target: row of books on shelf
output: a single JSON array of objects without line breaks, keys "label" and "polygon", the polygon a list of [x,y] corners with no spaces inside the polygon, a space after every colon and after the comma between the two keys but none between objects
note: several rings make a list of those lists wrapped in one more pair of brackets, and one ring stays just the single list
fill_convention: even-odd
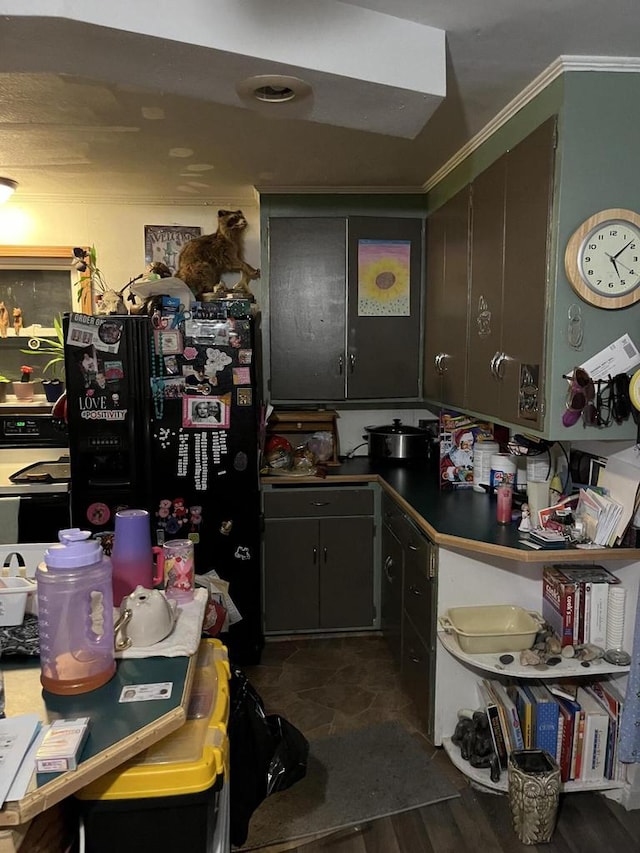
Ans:
[{"label": "row of books on shelf", "polygon": [[608,632],[619,638],[618,646],[622,645],[622,633],[624,614],[624,591],[619,585],[619,579],[602,566],[575,564],[570,565],[544,565],[542,579],[543,586],[542,605],[542,616],[558,636],[563,646],[589,643],[606,648],[612,647],[607,638]]},{"label": "row of books on shelf", "polygon": [[494,748],[502,769],[507,769],[508,754],[515,749],[543,749],[549,752],[559,765],[562,782],[586,782],[623,781],[625,767],[618,762],[618,735],[623,704],[623,697],[613,682],[607,681],[586,682],[579,685],[547,684],[539,680],[507,684],[491,679],[483,679],[478,685],[481,710],[486,710]]}]

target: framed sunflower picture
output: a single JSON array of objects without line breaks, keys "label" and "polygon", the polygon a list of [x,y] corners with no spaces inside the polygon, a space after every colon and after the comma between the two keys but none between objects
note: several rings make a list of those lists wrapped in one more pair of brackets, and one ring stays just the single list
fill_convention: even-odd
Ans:
[{"label": "framed sunflower picture", "polygon": [[411,316],[410,296],[411,264],[411,240],[396,239],[357,239],[357,275],[358,317],[390,317]]}]

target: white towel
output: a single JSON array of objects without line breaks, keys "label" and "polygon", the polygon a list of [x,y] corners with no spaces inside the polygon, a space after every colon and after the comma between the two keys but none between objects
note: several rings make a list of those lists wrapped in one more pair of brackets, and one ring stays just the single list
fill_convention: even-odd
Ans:
[{"label": "white towel", "polygon": [[153,645],[144,647],[131,647],[123,651],[114,653],[116,658],[144,658],[158,656],[168,657],[193,655],[199,647],[201,636],[206,604],[208,600],[208,591],[203,588],[195,588],[194,599],[186,604],[179,605],[178,609],[179,615],[172,633],[165,639]]},{"label": "white towel", "polygon": [[9,544],[18,542],[18,520],[20,501],[20,497],[2,497],[0,500],[0,544]]}]

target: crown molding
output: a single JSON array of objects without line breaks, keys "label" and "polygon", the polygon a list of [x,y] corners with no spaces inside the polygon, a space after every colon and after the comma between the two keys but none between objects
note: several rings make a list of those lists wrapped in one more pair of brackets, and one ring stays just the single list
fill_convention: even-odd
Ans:
[{"label": "crown molding", "polygon": [[538,95],[549,85],[564,73],[592,71],[636,73],[640,72],[640,57],[586,56],[562,55],[552,63],[508,104],[478,133],[473,137],[422,185],[422,192],[428,192],[432,189],[486,141],[518,112]]},{"label": "crown molding", "polygon": [[353,195],[420,195],[424,194],[424,189],[420,186],[383,186],[379,187],[371,186],[364,187],[360,186],[325,186],[321,187],[313,186],[268,186],[256,186],[257,195],[281,195],[285,194],[324,195],[344,195],[348,194]]},{"label": "crown molding", "polygon": [[22,204],[58,204],[73,205],[71,204],[110,206],[172,206],[195,207],[226,207],[230,209],[241,209],[245,206],[254,206],[258,203],[254,193],[250,193],[240,196],[227,196],[221,193],[214,198],[202,198],[171,196],[148,196],[136,198],[115,195],[108,198],[78,194],[66,193],[63,197],[57,194],[30,194],[21,192],[18,197],[14,194],[10,202],[5,205],[8,210],[11,204],[15,206]]}]

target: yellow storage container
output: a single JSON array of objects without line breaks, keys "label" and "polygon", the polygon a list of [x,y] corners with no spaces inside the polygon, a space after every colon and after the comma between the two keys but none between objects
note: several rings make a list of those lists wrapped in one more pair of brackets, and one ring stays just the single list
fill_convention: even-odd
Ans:
[{"label": "yellow storage container", "polygon": [[150,845],[155,853],[174,853],[178,849],[189,849],[191,853],[222,853],[228,849],[228,802],[229,744],[227,733],[230,700],[229,687],[230,670],[226,648],[217,639],[205,639],[200,644],[186,722],[182,727],[142,753],[81,789],[76,795],[84,821],[86,853],[111,853],[116,849],[121,853],[136,853]]}]

